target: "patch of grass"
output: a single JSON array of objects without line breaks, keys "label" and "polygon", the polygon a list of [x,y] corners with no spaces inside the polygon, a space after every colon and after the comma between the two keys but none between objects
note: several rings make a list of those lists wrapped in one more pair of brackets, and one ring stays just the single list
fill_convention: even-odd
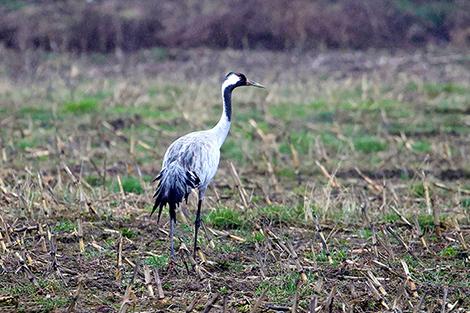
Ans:
[{"label": "patch of grass", "polygon": [[429,231],[435,228],[434,220],[434,217],[431,215],[425,214],[421,214],[419,215],[418,216],[418,223],[420,227],[423,231]]},{"label": "patch of grass", "polygon": [[26,138],[22,138],[16,141],[15,144],[19,149],[25,150],[29,148],[34,148],[38,144],[36,139],[31,137],[24,137]]},{"label": "patch of grass", "polygon": [[418,90],[418,86],[416,82],[410,81],[412,82],[408,82],[405,87],[405,91],[408,92],[416,92]]},{"label": "patch of grass", "polygon": [[285,121],[301,120],[310,119],[311,117],[315,117],[315,111],[327,108],[326,102],[319,100],[308,103],[279,103],[269,107],[269,112],[275,117]]},{"label": "patch of grass", "polygon": [[102,179],[99,177],[95,175],[90,175],[86,177],[85,178],[86,182],[91,186],[93,187],[97,187],[102,185]]},{"label": "patch of grass", "polygon": [[132,229],[128,228],[121,228],[120,231],[123,237],[130,238],[128,239],[136,238],[138,235],[138,233]]},{"label": "patch of grass", "polygon": [[166,107],[158,106],[147,104],[143,104],[135,106],[123,105],[118,105],[106,108],[107,113],[112,116],[139,116],[145,118],[155,119],[160,120],[170,121],[180,116],[178,112]]},{"label": "patch of grass", "polygon": [[448,246],[440,251],[439,254],[440,256],[448,258],[452,258],[458,255],[458,249],[454,246]]},{"label": "patch of grass", "polygon": [[76,225],[70,220],[62,220],[58,222],[57,222],[53,229],[57,232],[65,232],[69,233],[74,231],[76,229]]},{"label": "patch of grass", "polygon": [[[58,282],[54,280],[38,279],[37,281],[38,287],[32,283],[27,283],[23,284],[19,283],[12,287],[0,287],[0,294],[5,294],[14,296],[20,299],[17,309],[18,312],[27,312],[31,309],[30,305],[33,304],[40,307],[38,308],[38,312],[51,312],[67,305],[69,301],[66,297],[60,296],[55,294],[65,287]],[[44,296],[44,292],[52,293],[56,296]],[[23,301],[27,299],[26,303]]]},{"label": "patch of grass", "polygon": [[268,220],[271,222],[279,224],[284,223],[288,224],[291,223],[301,222],[303,212],[298,208],[294,208],[286,206],[278,205],[273,205],[267,206],[261,208],[257,210],[256,214],[257,214],[258,218],[263,218]]},{"label": "patch of grass", "polygon": [[423,86],[425,91],[428,95],[429,96],[434,98],[443,93],[450,94],[463,94],[466,92],[466,88],[463,86],[453,83],[437,83],[433,84],[426,84]]},{"label": "patch of grass", "polygon": [[244,267],[242,263],[236,260],[222,260],[218,262],[218,264],[223,270],[227,270],[233,272],[239,273],[243,271],[244,269]]},{"label": "patch of grass", "polygon": [[244,223],[243,218],[240,212],[232,209],[228,208],[221,207],[214,210],[205,216],[205,221],[216,228],[221,229],[236,229],[241,228]]},{"label": "patch of grass", "polygon": [[221,148],[221,153],[224,157],[225,158],[236,161],[240,163],[244,160],[245,157],[243,152],[241,149],[239,142],[238,142],[234,139],[228,138],[227,140]]},{"label": "patch of grass", "polygon": [[354,146],[356,150],[365,153],[376,153],[382,151],[383,151],[387,148],[387,144],[380,139],[376,137],[370,136],[360,136],[362,137],[355,138],[353,141]]},{"label": "patch of grass", "polygon": [[[330,251],[330,256],[332,260],[332,264],[330,264],[334,267],[336,267],[339,265],[344,261],[347,259],[347,251],[343,249],[338,250],[337,249]],[[329,263],[328,255],[323,251],[322,251],[314,256],[317,262],[320,263]],[[313,256],[310,252],[310,257],[314,257]]]},{"label": "patch of grass", "polygon": [[152,255],[152,256],[147,257],[145,260],[145,264],[150,265],[148,266],[154,267],[159,269],[163,268],[168,264],[168,260],[169,260],[168,256],[163,255],[157,256]]},{"label": "patch of grass", "polygon": [[315,119],[317,122],[326,123],[333,123],[335,114],[335,112],[331,111],[322,111],[317,113]]},{"label": "patch of grass", "polygon": [[[311,286],[317,277],[317,274],[307,273],[307,283],[298,285],[298,282],[301,276],[297,273],[293,272],[272,277],[260,283],[258,287],[255,292],[258,297],[264,292],[267,297],[271,301],[275,303],[280,303],[285,304],[287,299],[291,299],[295,295],[297,288],[299,293],[300,298],[309,298],[313,292],[312,286]],[[303,308],[305,304],[300,303]]]},{"label": "patch of grass", "polygon": [[293,168],[289,167],[285,167],[281,168],[278,168],[276,171],[276,175],[280,177],[285,177],[291,179],[295,179],[297,176],[296,172]]},{"label": "patch of grass", "polygon": [[68,113],[78,114],[82,114],[91,113],[97,110],[98,108],[99,103],[97,99],[95,98],[83,98],[83,99],[76,101],[72,101],[64,103],[63,108],[64,111]]},{"label": "patch of grass", "polygon": [[271,277],[269,281],[263,281],[258,287],[256,291],[257,295],[261,295],[264,290],[266,295],[271,301],[276,302],[285,301],[285,299],[289,299],[295,294],[297,287],[297,282],[300,276],[296,273],[289,273],[291,274],[286,274],[275,277]]},{"label": "patch of grass", "polygon": [[242,246],[235,243],[236,242],[231,241],[229,242],[217,242],[215,250],[218,252],[225,254],[235,253],[239,253],[241,250]]},{"label": "patch of grass", "polygon": [[360,230],[360,237],[366,239],[367,239],[371,238],[373,234],[371,229],[367,228],[365,228]]},{"label": "patch of grass", "polygon": [[266,237],[264,234],[258,231],[253,231],[247,238],[247,242],[250,243],[254,244],[255,243],[260,243],[264,241],[265,241]]},{"label": "patch of grass", "polygon": [[[411,186],[411,190],[412,194],[416,197],[423,198],[425,197],[425,188],[423,183],[419,182],[420,183],[416,183]],[[431,191],[429,188],[428,190],[431,195]]]},{"label": "patch of grass", "polygon": [[[123,190],[127,193],[142,194],[144,190],[140,183],[140,181],[138,178],[130,176],[125,176],[127,177],[122,177],[121,180]],[[119,186],[117,180],[114,185],[114,192],[119,192]]]},{"label": "patch of grass", "polygon": [[420,153],[428,153],[432,150],[431,148],[431,144],[428,142],[424,140],[420,140],[413,143],[412,146],[413,151]]},{"label": "patch of grass", "polygon": [[401,219],[400,218],[396,213],[390,213],[386,214],[383,218],[383,220],[387,223],[394,223]]},{"label": "patch of grass", "polygon": [[[290,135],[290,141],[299,153],[303,154],[307,154],[309,150],[311,145],[314,144],[314,138],[311,132],[307,131],[297,131],[295,132],[291,132]],[[286,146],[288,147],[288,151],[282,151],[280,152],[287,153],[291,153],[290,146]]]},{"label": "patch of grass", "polygon": [[343,142],[339,139],[337,137],[335,134],[327,132],[323,132],[320,134],[320,138],[323,143],[326,146],[333,148],[338,149],[343,146]]},{"label": "patch of grass", "polygon": [[461,198],[460,204],[462,207],[468,209],[466,208],[470,208],[470,198],[463,198],[462,200]]},{"label": "patch of grass", "polygon": [[42,311],[45,312],[51,312],[57,309],[64,307],[69,303],[69,299],[65,297],[59,297],[55,296],[57,297],[49,297],[51,298],[45,297],[38,297],[37,300],[37,305],[38,303],[42,307]]},{"label": "patch of grass", "polygon": [[27,107],[22,107],[18,112],[20,116],[29,116],[34,121],[46,122],[50,121],[53,117],[52,111],[39,107],[29,106],[25,106]]}]

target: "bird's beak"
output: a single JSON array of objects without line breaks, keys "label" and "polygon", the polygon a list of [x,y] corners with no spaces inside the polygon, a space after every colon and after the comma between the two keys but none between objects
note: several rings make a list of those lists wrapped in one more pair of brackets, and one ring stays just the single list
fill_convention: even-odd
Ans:
[{"label": "bird's beak", "polygon": [[247,80],[246,86],[251,86],[260,88],[264,88],[266,87],[258,83],[253,81]]}]

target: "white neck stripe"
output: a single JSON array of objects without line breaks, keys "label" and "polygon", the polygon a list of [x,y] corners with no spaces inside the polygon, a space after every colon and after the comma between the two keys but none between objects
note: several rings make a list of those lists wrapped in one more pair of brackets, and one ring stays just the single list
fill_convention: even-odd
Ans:
[{"label": "white neck stripe", "polygon": [[231,74],[227,79],[226,78],[222,85],[222,93],[228,87],[232,85],[234,85],[239,82],[240,78],[235,74]]}]

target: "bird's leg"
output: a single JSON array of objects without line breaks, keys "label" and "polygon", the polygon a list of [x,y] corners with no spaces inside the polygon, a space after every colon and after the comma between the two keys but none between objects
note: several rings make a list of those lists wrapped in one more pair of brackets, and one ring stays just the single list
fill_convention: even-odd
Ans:
[{"label": "bird's leg", "polygon": [[198,205],[195,222],[195,231],[194,244],[193,255],[194,259],[196,259],[197,243],[198,236],[198,232],[201,222],[201,212],[202,200],[201,197],[198,201]]},{"label": "bird's leg", "polygon": [[170,253],[171,261],[174,261],[175,257],[174,246],[174,232],[175,222],[171,217],[170,220]]},{"label": "bird's leg", "polygon": [[176,263],[174,247],[174,238],[175,224],[175,220],[172,218],[170,218],[170,258],[168,266],[168,271],[170,272],[175,270]]}]

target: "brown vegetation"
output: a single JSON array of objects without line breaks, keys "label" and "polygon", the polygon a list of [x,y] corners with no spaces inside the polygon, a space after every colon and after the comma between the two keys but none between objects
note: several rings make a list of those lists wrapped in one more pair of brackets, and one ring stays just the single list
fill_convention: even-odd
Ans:
[{"label": "brown vegetation", "polygon": [[129,51],[152,46],[177,47],[258,48],[276,49],[295,48],[305,49],[322,47],[339,48],[403,47],[420,46],[430,43],[452,43],[460,45],[468,45],[470,36],[470,3],[464,0],[434,1],[405,0],[399,1],[366,1],[344,0],[339,1],[277,0],[264,1],[260,0],[234,1],[221,2],[212,0],[190,2],[186,1],[128,1],[120,0],[98,1],[29,1],[9,0],[0,5],[0,41],[7,47],[18,49],[38,48],[55,51],[72,51],[81,52],[90,51],[109,52],[119,50]]}]

